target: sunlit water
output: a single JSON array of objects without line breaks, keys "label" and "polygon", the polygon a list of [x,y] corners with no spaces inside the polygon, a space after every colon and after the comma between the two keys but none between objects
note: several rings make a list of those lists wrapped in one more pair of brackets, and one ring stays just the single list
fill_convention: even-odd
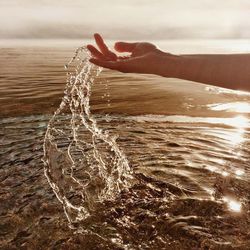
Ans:
[{"label": "sunlit water", "polygon": [[[96,71],[91,65],[87,65],[83,72],[90,72],[88,80],[75,87],[85,86],[95,80],[91,87],[91,96],[69,96],[71,101],[87,101],[86,97],[90,97],[90,114],[79,107],[88,107],[88,102],[73,106],[64,106],[58,109],[65,92],[66,78],[63,66],[74,53],[74,46],[58,47],[41,44],[40,47],[1,48],[0,104],[1,149],[0,236],[0,247],[4,249],[216,249],[248,249],[250,244],[249,226],[250,220],[250,166],[249,162],[250,150],[250,131],[249,116],[250,96],[246,93],[222,90],[178,80],[142,75],[124,74],[105,70],[95,77]],[[175,46],[173,42],[165,43],[166,48],[184,53],[223,52],[240,51],[240,43],[204,43],[197,47],[197,42],[185,44],[178,41]],[[43,141],[47,129],[47,159],[51,160],[48,171],[52,166],[51,185],[56,182],[60,187],[56,196],[44,175],[43,154]],[[124,174],[129,172],[133,181],[127,186]],[[119,175],[112,175],[119,165],[122,170]],[[81,113],[86,120],[72,119],[74,115],[79,118]],[[76,209],[77,213],[67,210],[72,205]],[[122,159],[119,163],[109,162],[113,159]],[[67,156],[63,150],[68,149],[71,144],[70,149]],[[94,159],[96,151],[100,156]],[[100,157],[105,160],[100,165]],[[111,176],[111,182],[105,182]],[[91,172],[91,179],[86,171]],[[56,116],[52,116],[57,109]],[[68,90],[73,89],[68,85]]]}]

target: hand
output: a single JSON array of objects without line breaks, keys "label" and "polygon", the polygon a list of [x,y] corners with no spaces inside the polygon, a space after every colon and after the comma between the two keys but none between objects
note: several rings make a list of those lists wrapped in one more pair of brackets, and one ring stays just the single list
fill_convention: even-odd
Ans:
[{"label": "hand", "polygon": [[168,58],[172,58],[176,56],[166,53],[160,50],[154,45],[150,43],[141,42],[137,43],[117,42],[114,47],[117,52],[127,52],[131,55],[123,57],[117,55],[110,50],[104,42],[102,37],[98,34],[94,34],[94,37],[99,50],[92,45],[88,45],[87,47],[90,52],[92,56],[89,61],[97,65],[102,67],[120,71],[120,72],[135,73],[155,74],[167,76],[166,73],[167,72],[165,66]]}]

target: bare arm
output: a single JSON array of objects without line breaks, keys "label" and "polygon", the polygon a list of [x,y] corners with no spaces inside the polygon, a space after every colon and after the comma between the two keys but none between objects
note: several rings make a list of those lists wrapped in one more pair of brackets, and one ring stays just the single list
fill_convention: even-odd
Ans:
[{"label": "bare arm", "polygon": [[178,69],[176,77],[182,79],[189,80],[212,85],[237,90],[250,91],[250,54],[218,54],[212,55],[206,54],[208,55],[183,55],[179,56],[179,62],[177,66]]},{"label": "bare arm", "polygon": [[220,87],[237,90],[250,91],[250,54],[241,54],[189,55],[175,55],[161,51],[155,45],[148,43],[133,43],[117,42],[115,45],[115,50],[119,52],[127,52],[131,54],[126,57],[120,57],[108,49],[102,38],[99,34],[95,34],[95,39],[99,49],[98,51],[93,45],[87,45],[92,55],[91,62],[97,65],[107,68],[124,72],[150,74],[154,74],[166,77],[184,79]]}]

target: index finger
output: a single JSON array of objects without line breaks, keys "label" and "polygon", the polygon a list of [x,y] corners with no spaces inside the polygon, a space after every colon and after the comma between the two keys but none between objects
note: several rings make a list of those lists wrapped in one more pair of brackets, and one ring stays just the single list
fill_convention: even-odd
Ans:
[{"label": "index finger", "polygon": [[111,58],[112,59],[116,60],[117,56],[116,57],[115,53],[111,52],[105,43],[103,39],[100,34],[96,33],[95,32],[94,36],[96,43],[102,53],[106,56]]}]

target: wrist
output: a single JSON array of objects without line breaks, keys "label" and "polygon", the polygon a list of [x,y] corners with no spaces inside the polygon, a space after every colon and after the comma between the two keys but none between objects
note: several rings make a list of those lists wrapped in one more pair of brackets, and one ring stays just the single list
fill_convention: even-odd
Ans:
[{"label": "wrist", "polygon": [[171,54],[164,52],[162,52],[160,63],[159,74],[161,76],[171,78],[180,78],[181,76],[183,61],[183,60],[182,56],[178,55]]}]

